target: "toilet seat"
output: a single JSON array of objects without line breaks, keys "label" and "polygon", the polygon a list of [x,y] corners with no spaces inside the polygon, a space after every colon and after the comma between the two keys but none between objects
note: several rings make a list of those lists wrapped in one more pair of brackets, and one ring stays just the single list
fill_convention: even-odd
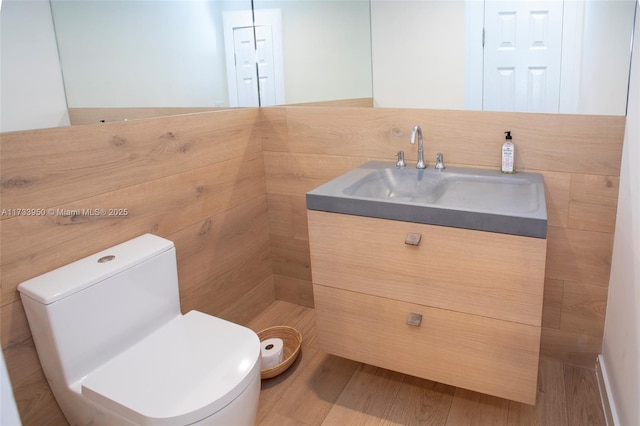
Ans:
[{"label": "toilet seat", "polygon": [[256,334],[249,329],[197,311],[191,311],[185,315],[177,317],[155,332],[84,378],[81,384],[82,395],[94,402],[138,424],[190,424],[219,411],[241,394],[260,371],[260,343]]}]

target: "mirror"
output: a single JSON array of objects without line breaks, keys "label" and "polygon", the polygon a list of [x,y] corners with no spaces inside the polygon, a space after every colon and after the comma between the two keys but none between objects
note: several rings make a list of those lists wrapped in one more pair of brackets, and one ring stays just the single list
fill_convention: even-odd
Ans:
[{"label": "mirror", "polygon": [[51,8],[67,101],[69,108],[116,108],[129,107],[220,108],[229,106],[227,85],[223,14],[232,11],[249,11],[239,26],[252,27],[250,0],[224,1],[148,1],[114,0],[81,1],[75,0],[51,0]]},{"label": "mirror", "polygon": [[[486,102],[489,93],[482,78],[484,58],[468,46],[481,44],[485,8],[500,2],[492,0],[236,0],[50,0],[55,36],[50,36],[59,55],[66,93],[59,96],[70,110],[108,107],[150,109],[155,115],[248,105],[293,104],[364,98],[373,100],[373,106],[385,107],[492,110]],[[562,113],[625,115],[630,55],[630,45],[636,0],[539,0],[536,4],[562,3],[562,25],[571,24],[579,36],[569,40],[563,31],[560,61],[562,69],[559,84],[564,97],[557,110]],[[12,3],[35,4],[47,1],[4,0],[2,10],[3,88],[13,87],[8,78],[25,79],[24,69],[6,72],[12,61],[4,58],[13,39],[5,34]],[[3,109],[25,115],[5,100],[6,93],[21,99],[26,113],[34,103],[19,92],[3,89]],[[242,74],[241,62],[249,63],[249,75]],[[41,90],[32,97],[43,104]],[[257,51],[258,63],[247,55]],[[28,75],[35,82],[45,81],[38,76]],[[54,68],[53,60],[39,67]],[[32,19],[30,13],[23,13],[22,20]],[[250,86],[251,96],[240,90]],[[24,47],[16,50],[24,57]]]},{"label": "mirror", "polygon": [[[254,12],[256,23],[256,38],[259,44],[261,35],[258,29],[265,28],[262,17],[268,12],[280,14],[282,41],[281,45],[283,68],[284,101],[260,103],[261,105],[284,104],[296,104],[366,98],[372,99],[370,1],[366,0],[253,0]],[[264,80],[260,78],[261,93]],[[278,48],[274,43],[274,51]]]},{"label": "mirror", "polygon": [[149,1],[113,0],[78,1],[74,0],[50,0],[69,108],[175,107],[184,108],[220,108],[330,101],[338,99],[371,98],[371,55],[368,0],[328,1],[254,1],[253,14],[250,0]]}]

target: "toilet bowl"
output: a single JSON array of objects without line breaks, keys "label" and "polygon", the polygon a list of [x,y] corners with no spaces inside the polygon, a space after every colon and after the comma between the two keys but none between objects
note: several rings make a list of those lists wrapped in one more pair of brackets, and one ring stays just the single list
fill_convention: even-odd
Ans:
[{"label": "toilet bowl", "polygon": [[255,425],[260,388],[260,343],[256,334],[249,329],[198,311],[180,312],[175,249],[171,241],[149,234],[139,237],[24,282],[18,286],[41,364],[55,397],[68,421],[73,425],[244,425]]}]

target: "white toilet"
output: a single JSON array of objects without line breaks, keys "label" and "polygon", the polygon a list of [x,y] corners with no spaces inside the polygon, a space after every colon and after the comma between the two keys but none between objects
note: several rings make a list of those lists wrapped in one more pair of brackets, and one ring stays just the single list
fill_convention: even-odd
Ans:
[{"label": "white toilet", "polygon": [[260,342],[256,334],[245,327],[196,311],[182,315],[180,310],[175,248],[172,242],[149,233],[22,283],[18,286],[43,370],[66,419],[73,425],[228,425],[255,425],[260,388]]}]

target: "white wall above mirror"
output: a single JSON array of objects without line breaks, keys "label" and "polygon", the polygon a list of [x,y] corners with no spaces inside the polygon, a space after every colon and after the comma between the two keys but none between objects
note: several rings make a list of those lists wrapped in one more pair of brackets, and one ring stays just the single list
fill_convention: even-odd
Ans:
[{"label": "white wall above mirror", "polygon": [[[66,124],[60,103],[69,108],[221,108],[256,105],[257,98],[262,105],[309,103],[370,97],[376,107],[534,111],[615,115],[625,115],[632,32],[636,4],[635,0],[537,0],[533,1],[461,0],[253,0],[253,12],[249,0],[2,0],[2,74],[2,131],[20,130]],[[512,83],[526,91],[555,80],[557,109],[493,106],[486,88],[485,52],[482,48],[482,27],[487,41],[498,32],[501,44],[511,28],[533,37],[534,46],[540,51],[540,41],[547,42],[550,30],[556,37],[556,58],[552,73],[525,83]],[[556,26],[551,30],[539,24],[528,27],[516,20],[490,23],[486,10],[508,3],[528,4],[538,24],[546,19]],[[23,117],[34,109],[34,101],[39,104],[35,109],[55,108],[47,122],[10,126],[11,117]],[[43,90],[44,82],[64,79],[64,90]],[[245,53],[250,77],[241,70],[239,59]],[[28,59],[37,57],[51,58],[37,66]],[[251,90],[251,103],[246,101],[239,88]],[[252,37],[254,17],[258,42]],[[550,4],[555,12],[544,15]],[[506,78],[497,86],[503,91]],[[500,8],[503,18],[510,12]]]}]

